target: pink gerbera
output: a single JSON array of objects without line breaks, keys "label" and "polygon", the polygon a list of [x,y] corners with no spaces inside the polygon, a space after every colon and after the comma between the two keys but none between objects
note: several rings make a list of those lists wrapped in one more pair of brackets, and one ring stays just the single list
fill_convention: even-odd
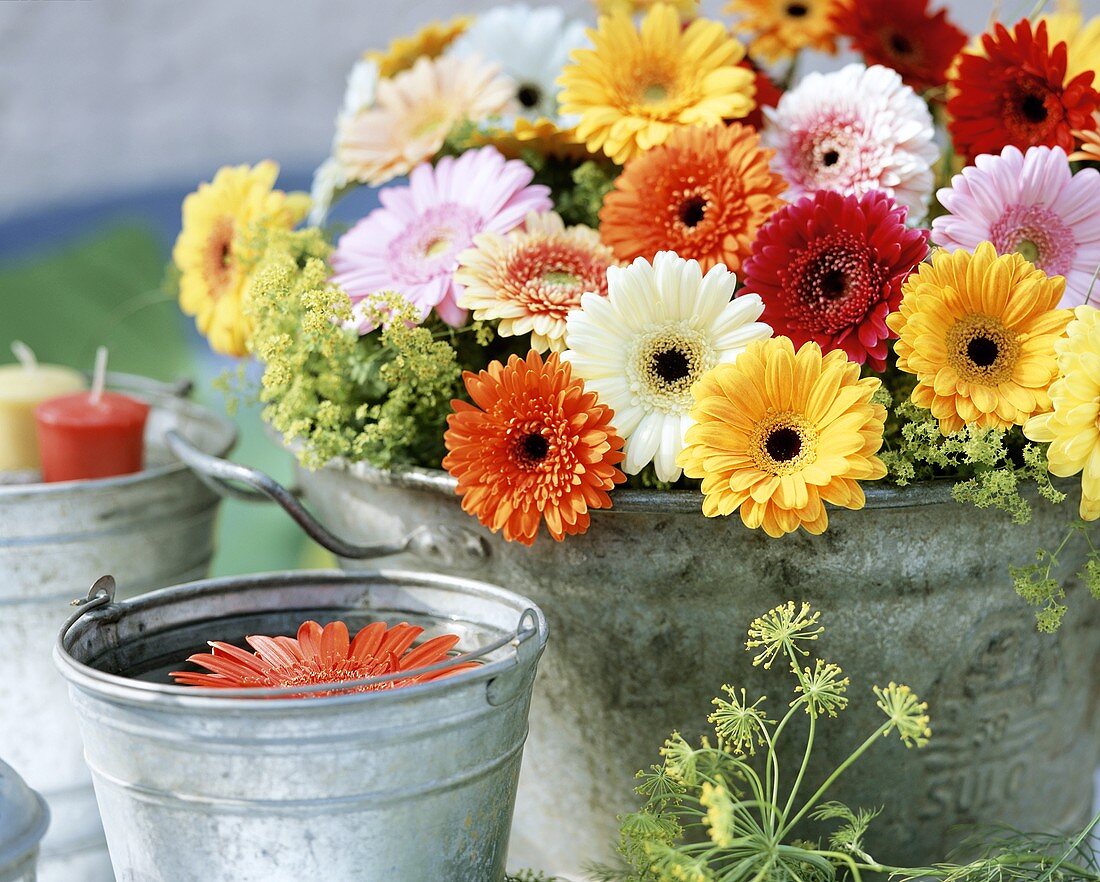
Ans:
[{"label": "pink gerbera", "polygon": [[980,154],[973,165],[954,177],[950,187],[938,191],[939,202],[950,213],[934,220],[932,227],[932,241],[948,250],[974,250],[980,242],[990,241],[999,254],[1018,252],[1049,276],[1065,276],[1067,284],[1061,307],[1079,306],[1087,299],[1100,263],[1100,171],[1085,168],[1074,175],[1062,147],[1031,146],[1025,153],[1010,145],[998,155]]},{"label": "pink gerbera", "polygon": [[534,172],[520,160],[506,160],[495,148],[485,147],[455,157],[443,157],[434,168],[428,162],[415,167],[409,177],[409,185],[380,190],[381,205],[341,237],[331,260],[335,271],[333,281],[344,289],[355,303],[383,290],[396,291],[418,307],[425,318],[433,308],[446,323],[457,326],[465,322],[466,310],[459,307],[456,298],[463,288],[453,281],[460,253],[471,246],[476,235],[485,232],[505,234],[521,225],[528,213],[550,210],[549,188],[531,184]]},{"label": "pink gerbera", "polygon": [[809,341],[817,342],[825,352],[842,349],[850,360],[883,371],[891,334],[884,320],[900,304],[902,283],[928,253],[928,231],[906,228],[906,209],[884,193],[876,191],[859,196],[820,191],[778,211],[759,232],[748,260],[744,263],[745,291],[758,294],[765,304],[762,320],[771,325],[777,335],[789,336],[796,348]]}]

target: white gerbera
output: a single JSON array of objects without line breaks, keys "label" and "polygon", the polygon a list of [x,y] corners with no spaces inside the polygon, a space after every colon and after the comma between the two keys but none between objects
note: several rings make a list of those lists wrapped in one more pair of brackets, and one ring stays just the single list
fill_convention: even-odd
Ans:
[{"label": "white gerbera", "polygon": [[784,94],[775,108],[764,108],[767,121],[763,141],[776,150],[775,167],[789,183],[785,196],[792,201],[817,190],[834,190],[846,194],[862,195],[870,190],[882,190],[909,209],[910,221],[916,223],[925,214],[934,182],[932,166],[939,156],[932,117],[924,101],[901,80],[899,73],[879,65],[851,64],[836,72],[808,74],[796,88]]},{"label": "white gerbera", "polygon": [[314,172],[311,190],[311,208],[307,222],[314,226],[322,224],[337,194],[349,184],[350,176],[346,168],[337,157],[337,148],[343,126],[361,112],[374,106],[380,70],[375,62],[367,60],[359,60],[349,72],[343,101],[336,122],[336,128],[331,155]]},{"label": "white gerbera", "polygon": [[[589,45],[583,21],[566,19],[564,11],[557,7],[532,8],[523,3],[496,7],[479,16],[471,25],[447,50],[447,54],[462,55],[478,55],[498,65],[516,83],[516,97],[521,107],[520,115],[532,120],[543,118],[558,121],[558,88],[556,81],[569,61],[572,51]],[[513,120],[504,120],[510,127]]]},{"label": "white gerbera", "polygon": [[703,373],[721,363],[733,362],[751,341],[770,337],[772,329],[758,320],[764,305],[755,293],[732,299],[737,278],[720,263],[703,276],[698,261],[683,259],[673,252],[658,252],[652,264],[640,257],[627,267],[608,268],[608,296],[586,293],[581,300],[581,308],[568,314],[566,330],[566,352],[561,356],[615,414],[614,424],[625,441],[625,472],[635,475],[652,460],[658,479],[672,482],[682,474],[675,460],[684,446],[684,435],[692,423],[689,413],[693,403],[691,388]]}]

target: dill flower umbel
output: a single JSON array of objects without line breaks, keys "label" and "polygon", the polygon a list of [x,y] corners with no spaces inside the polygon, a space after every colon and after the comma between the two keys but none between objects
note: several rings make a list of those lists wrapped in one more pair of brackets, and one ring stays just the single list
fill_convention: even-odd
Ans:
[{"label": "dill flower umbel", "polygon": [[863,0],[838,0],[831,19],[838,34],[850,37],[854,47],[868,64],[879,64],[895,69],[907,85],[920,93],[946,84],[949,69],[956,56],[967,44],[967,34],[948,19],[946,8],[933,12],[929,7],[929,0],[895,0],[891,4]]},{"label": "dill flower umbel", "polygon": [[1100,106],[1100,96],[1094,86],[1094,71],[1086,70],[1072,77],[1067,71],[1067,44],[1050,42],[1045,21],[1035,26],[1025,17],[1010,31],[1000,24],[981,38],[981,48],[962,52],[951,78],[948,104],[949,128],[956,150],[965,157],[998,153],[1008,144],[1022,149],[1039,145],[1062,147],[1068,153],[1074,149],[1074,129],[1091,130],[1097,125],[1092,115]]},{"label": "dill flower umbel", "polygon": [[296,637],[255,635],[244,638],[254,652],[220,641],[211,641],[212,653],[191,655],[187,660],[210,673],[176,671],[169,674],[181,685],[225,689],[299,687],[355,681],[401,673],[409,675],[397,679],[349,688],[306,692],[292,697],[312,698],[341,693],[387,690],[437,680],[477,666],[473,661],[421,674],[416,671],[445,661],[461,638],[452,634],[439,635],[415,647],[414,643],[425,629],[404,622],[393,626],[375,622],[363,628],[351,640],[346,623],[337,620],[323,626],[312,620],[299,626]]},{"label": "dill flower umbel", "polygon": [[736,33],[749,32],[755,34],[749,46],[753,56],[772,61],[790,57],[805,48],[831,53],[836,50],[836,31],[830,19],[836,0],[746,0],[731,0],[725,10],[739,17],[733,27]]},{"label": "dill flower umbel", "polygon": [[789,338],[779,337],[752,343],[732,365],[721,365],[703,376],[693,391],[695,402],[690,414],[695,423],[686,433],[686,445],[678,460],[687,476],[702,479],[703,513],[707,516],[728,515],[738,508],[744,525],[762,529],[775,538],[803,527],[814,535],[824,532],[829,521],[824,503],[855,509],[863,508],[865,498],[858,481],[884,478],[887,470],[876,455],[882,444],[886,409],[871,399],[882,384],[876,377],[860,379],[858,367],[837,350],[823,356],[817,343],[806,343],[796,352]]},{"label": "dill flower umbel", "polygon": [[446,138],[456,124],[465,120],[476,122],[516,111],[515,87],[512,81],[500,73],[499,67],[475,57],[465,58],[444,56],[436,59],[421,58],[408,70],[378,83],[375,104],[343,121],[339,129],[336,156],[351,179],[376,186],[407,173],[415,166],[433,157],[443,146]]},{"label": "dill flower umbel", "polygon": [[557,213],[530,214],[522,230],[513,231],[507,237],[494,233],[484,233],[475,238],[473,247],[458,255],[460,267],[454,281],[464,287],[458,305],[473,310],[474,320],[499,322],[496,333],[505,337],[531,334],[531,347],[538,351],[565,349],[566,318],[570,310],[578,308],[583,294],[590,291],[602,296],[607,294],[607,269],[617,264],[611,249],[601,243],[598,232],[584,225],[566,227]]},{"label": "dill flower umbel", "polygon": [[683,445],[684,433],[691,422],[692,386],[709,368],[734,361],[750,342],[770,335],[771,329],[757,320],[764,306],[755,294],[732,299],[737,278],[719,263],[704,276],[697,261],[685,260],[672,252],[659,252],[651,263],[640,257],[628,266],[608,269],[608,296],[586,293],[581,299],[581,308],[568,314],[564,358],[614,412],[616,428],[626,441],[624,470],[634,475],[651,462],[660,481],[675,481],[681,474],[675,460]]},{"label": "dill flower umbel", "polygon": [[1017,252],[1048,275],[1066,277],[1066,291],[1062,306],[1073,306],[1084,302],[1092,286],[1095,271],[1100,264],[1100,171],[1085,168],[1074,175],[1062,148],[1031,147],[1024,153],[1010,145],[997,156],[984,154],[952,179],[951,187],[939,190],[938,199],[948,213],[932,221],[932,240],[949,250],[976,248],[979,243],[989,240],[1000,254]]},{"label": "dill flower umbel", "polygon": [[595,48],[574,51],[573,62],[561,72],[561,113],[580,116],[577,133],[593,152],[601,151],[620,164],[640,152],[665,142],[677,126],[720,125],[724,119],[744,117],[753,109],[752,73],[736,64],[744,57],[744,48],[730,37],[721,23],[700,18],[683,27],[674,7],[661,3],[650,8],[638,29],[624,12],[600,18],[598,29],[588,31]]},{"label": "dill flower umbel", "polygon": [[928,232],[905,227],[906,210],[880,191],[873,191],[861,197],[821,191],[779,211],[766,224],[752,244],[752,255],[745,265],[745,290],[759,294],[765,306],[763,317],[778,334],[789,336],[796,347],[812,339],[826,351],[842,349],[851,361],[884,370],[890,333],[885,317],[899,306],[902,282],[927,254]]},{"label": "dill flower umbel", "polygon": [[1050,472],[1060,478],[1082,473],[1081,519],[1092,521],[1100,518],[1100,368],[1100,311],[1090,306],[1080,306],[1075,311],[1075,319],[1069,323],[1065,336],[1053,344],[1057,355],[1058,377],[1050,388],[1051,410],[1028,420],[1024,427],[1024,433],[1030,440],[1050,443],[1047,453]]},{"label": "dill flower umbel", "polygon": [[[454,277],[460,253],[471,246],[476,236],[484,232],[506,234],[521,224],[529,212],[550,209],[549,188],[530,184],[535,173],[519,160],[505,160],[492,146],[464,152],[459,158],[445,157],[434,167],[426,163],[413,169],[408,186],[391,186],[380,193],[381,205],[341,237],[332,259],[336,283],[345,289],[356,303],[382,290],[396,290],[418,307],[425,318],[433,308],[448,324],[459,326],[467,314],[457,303],[461,287]],[[361,324],[361,333],[372,329],[372,323]]]},{"label": "dill flower umbel", "polygon": [[475,19],[470,16],[460,16],[445,22],[433,21],[411,36],[395,38],[385,50],[365,52],[365,59],[374,63],[382,77],[390,78],[410,68],[421,58],[434,59],[441,55],[471,24]]},{"label": "dill flower umbel", "polygon": [[927,713],[927,702],[921,702],[908,686],[891,682],[884,689],[874,685],[873,691],[878,699],[876,706],[882,710],[889,719],[892,726],[907,747],[924,747],[931,737],[930,719]]},{"label": "dill flower umbel", "polygon": [[796,88],[784,94],[775,109],[765,109],[764,143],[776,150],[775,166],[789,184],[786,197],[792,201],[807,193],[824,189],[859,195],[875,190],[883,191],[907,208],[914,220],[924,216],[934,183],[932,165],[939,157],[932,118],[925,102],[892,69],[851,64],[834,73],[809,73]]},{"label": "dill flower umbel", "polygon": [[979,428],[1003,428],[1024,423],[1027,419],[1050,408],[1048,389],[1058,373],[1054,347],[1070,318],[1070,312],[1056,308],[1066,288],[1062,277],[1050,278],[1016,253],[998,257],[992,244],[981,243],[972,255],[967,251],[940,252],[910,276],[903,286],[901,308],[887,318],[887,325],[900,337],[895,345],[900,370],[917,375],[912,402],[932,412],[945,436],[970,425]]},{"label": "dill flower umbel", "polygon": [[783,203],[779,197],[786,183],[768,167],[772,152],[761,148],[757,134],[750,128],[735,124],[725,127],[692,127],[677,129],[666,142],[629,160],[600,212],[600,234],[621,260],[650,259],[659,251],[672,250],[683,258],[698,260],[704,271],[720,263],[737,273],[759,228]]},{"label": "dill flower umbel", "polygon": [[794,601],[787,601],[753,620],[749,625],[745,647],[747,651],[760,650],[753,660],[753,665],[769,669],[777,658],[792,658],[797,655],[809,655],[809,649],[800,647],[799,643],[816,641],[826,629],[820,623],[821,613],[805,602],[796,605]]},{"label": "dill flower umbel", "polygon": [[462,497],[462,507],[494,532],[501,530],[505,539],[532,545],[542,520],[555,541],[588,530],[591,510],[611,507],[609,491],[626,478],[616,466],[623,460],[622,440],[611,423],[613,415],[554,352],[545,361],[534,351],[524,360],[513,354],[506,366],[496,361],[478,374],[467,372],[464,377],[472,403],[454,400],[444,441],[449,452],[442,464],[458,481],[456,492]]},{"label": "dill flower umbel", "polygon": [[309,208],[309,198],[303,193],[287,193],[272,189],[280,170],[276,162],[264,161],[252,167],[245,165],[221,168],[210,183],[205,183],[183,200],[182,227],[173,249],[172,258],[179,271],[179,302],[183,313],[196,317],[197,325],[215,351],[232,356],[244,356],[248,350],[250,324],[244,313],[244,297],[251,268],[258,257],[254,245],[256,238],[267,231],[291,229],[304,218]]}]

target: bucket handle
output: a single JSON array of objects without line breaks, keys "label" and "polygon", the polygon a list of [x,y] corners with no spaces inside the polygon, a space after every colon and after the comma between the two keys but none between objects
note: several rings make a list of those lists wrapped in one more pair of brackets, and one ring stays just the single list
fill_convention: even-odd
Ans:
[{"label": "bucket handle", "polygon": [[[457,555],[474,562],[488,558],[488,546],[482,537],[466,529],[445,525],[423,525],[399,540],[361,545],[348,542],[335,535],[310,514],[293,493],[265,473],[203,452],[173,429],[165,433],[165,441],[169,449],[207,485],[219,495],[253,501],[272,501],[279,505],[302,529],[315,542],[342,558],[360,560],[382,557],[407,552],[452,563]],[[250,490],[241,490],[238,484],[244,484]]]},{"label": "bucket handle", "polygon": [[[117,388],[136,393],[144,393],[158,394],[178,398],[188,398],[193,390],[194,386],[193,381],[188,378],[183,378],[170,382],[164,382],[137,375],[107,371],[106,382],[109,387]],[[86,376],[91,380],[91,375],[86,372]]]}]

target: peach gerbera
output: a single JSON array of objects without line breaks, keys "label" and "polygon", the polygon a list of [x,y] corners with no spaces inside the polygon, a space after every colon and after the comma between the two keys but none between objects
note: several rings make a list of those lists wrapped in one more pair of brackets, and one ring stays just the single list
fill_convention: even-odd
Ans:
[{"label": "peach gerbera", "polygon": [[421,58],[408,70],[378,83],[375,105],[342,122],[337,135],[336,157],[351,179],[378,186],[430,159],[442,148],[446,138],[456,124],[465,120],[477,122],[517,110],[514,82],[500,73],[499,67],[485,62],[479,58],[443,56],[437,59]]},{"label": "peach gerbera", "polygon": [[546,212],[529,214],[524,228],[504,236],[494,233],[483,233],[475,238],[473,247],[458,255],[460,269],[455,275],[455,282],[465,287],[459,298],[459,306],[474,310],[474,319],[482,321],[500,320],[497,330],[501,336],[516,336],[531,333],[531,347],[539,351],[564,349],[566,318],[570,310],[578,308],[584,292],[608,293],[607,268],[617,264],[611,249],[601,243],[597,231],[582,225],[566,227],[558,213]]},{"label": "peach gerbera", "polygon": [[281,636],[249,636],[245,638],[254,653],[225,642],[211,641],[212,653],[192,655],[187,659],[210,673],[176,671],[169,674],[181,685],[215,688],[280,688],[342,683],[402,673],[409,675],[380,683],[361,685],[347,689],[313,691],[286,697],[305,698],[341,693],[383,690],[436,680],[476,666],[472,661],[421,673],[416,671],[444,662],[461,638],[452,634],[439,635],[414,648],[413,643],[424,632],[423,628],[403,623],[390,627],[382,622],[375,622],[362,629],[350,640],[347,625],[339,620],[323,626],[312,620],[299,626],[296,638]]},{"label": "peach gerbera", "polygon": [[784,203],[779,197],[786,185],[783,179],[768,167],[773,151],[762,148],[755,130],[736,124],[727,127],[686,128],[676,131],[665,144],[639,155],[628,162],[600,211],[601,235],[620,260],[628,261],[641,256],[650,261],[658,251],[671,250],[683,258],[697,260],[705,272],[720,262],[736,273],[750,250],[757,231]]},{"label": "peach gerbera", "polygon": [[612,410],[599,403],[596,394],[585,390],[583,381],[572,377],[570,365],[561,363],[556,352],[545,360],[533,350],[524,360],[513,354],[506,366],[495,360],[481,373],[465,372],[464,379],[473,404],[455,400],[444,440],[449,452],[442,465],[458,480],[456,491],[462,498],[462,507],[494,532],[502,531],[505,539],[532,545],[542,519],[555,540],[587,531],[590,510],[611,507],[610,490],[626,478],[616,465],[623,460],[623,441],[611,424]]}]

